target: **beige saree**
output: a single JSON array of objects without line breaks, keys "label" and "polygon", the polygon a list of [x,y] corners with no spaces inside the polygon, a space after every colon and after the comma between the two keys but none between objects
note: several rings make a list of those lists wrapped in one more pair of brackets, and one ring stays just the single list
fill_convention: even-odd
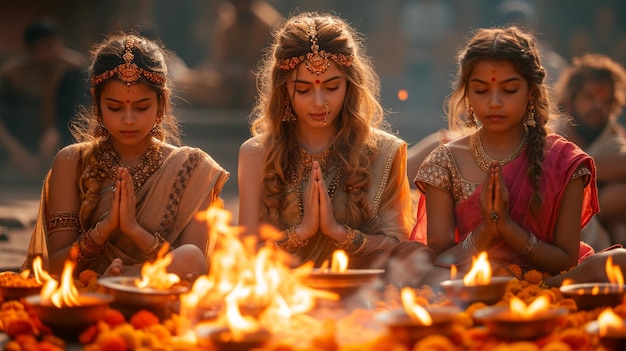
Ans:
[{"label": "beige saree", "polygon": [[[157,232],[174,247],[178,247],[180,234],[193,219],[205,199],[210,198],[213,206],[223,206],[219,195],[229,175],[217,162],[199,148],[181,147],[173,151],[163,162],[162,166],[150,176],[142,187],[136,191],[136,214],[138,223],[149,232],[153,233]],[[87,268],[102,273],[117,256],[127,265],[143,263],[142,251],[127,237],[118,231],[113,233],[105,245],[103,254]],[[41,256],[44,262],[44,269],[48,268],[47,231],[47,210],[49,173],[44,182],[41,194],[40,208],[38,218],[22,268],[31,268],[34,257]],[[96,208],[85,227],[90,228],[107,215],[112,200],[113,192],[106,188],[101,193]],[[211,249],[210,238],[204,250],[208,262]]]}]

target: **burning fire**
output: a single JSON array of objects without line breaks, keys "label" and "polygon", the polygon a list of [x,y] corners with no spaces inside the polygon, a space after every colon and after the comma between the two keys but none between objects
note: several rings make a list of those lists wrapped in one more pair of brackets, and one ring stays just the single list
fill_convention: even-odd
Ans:
[{"label": "burning fire", "polygon": [[606,272],[609,282],[614,284],[618,286],[621,292],[623,288],[624,282],[624,278],[621,269],[618,265],[613,264],[612,256],[608,256],[605,266]]},{"label": "burning fire", "polygon": [[535,316],[545,311],[549,308],[550,304],[550,298],[546,295],[541,295],[530,303],[529,305],[526,305],[521,299],[516,296],[512,296],[510,300],[510,312],[514,317],[518,317],[524,319],[530,319]]},{"label": "burning fire", "polygon": [[414,322],[418,322],[425,326],[429,326],[432,325],[433,321],[428,311],[416,303],[416,297],[414,291],[408,287],[404,287],[401,291],[401,297],[404,309],[410,317]]},{"label": "burning fire", "polygon": [[600,336],[605,336],[610,333],[611,330],[620,329],[624,329],[624,322],[621,317],[614,313],[611,308],[607,308],[600,313],[597,320],[598,324],[598,330]]},{"label": "burning fire", "polygon": [[66,260],[61,277],[61,285],[59,286],[58,281],[52,278],[46,282],[42,289],[40,294],[41,296],[42,304],[51,304],[59,308],[64,307],[71,307],[80,305],[78,298],[78,291],[74,284],[73,277],[73,271],[75,267],[75,262],[71,260]]},{"label": "burning fire", "polygon": [[[36,285],[42,285],[46,282],[53,279],[43,268],[42,260],[40,256],[36,256],[33,261],[33,273],[35,280]],[[26,269],[20,273],[21,277],[27,280],[31,273],[29,269]]]},{"label": "burning fire", "polygon": [[137,279],[136,282],[136,286],[140,288],[152,288],[162,290],[168,289],[179,282],[180,282],[180,278],[175,273],[167,273],[166,269],[170,264],[173,258],[171,254],[167,253],[170,249],[168,244],[162,246],[158,253],[157,259],[153,262],[145,262],[141,270],[141,280]]},{"label": "burning fire", "polygon": [[[229,226],[230,212],[214,207],[207,210],[206,217],[210,232],[210,239],[215,245],[212,254],[209,274],[197,278],[189,292],[181,295],[181,320],[189,321],[187,325],[182,325],[179,334],[187,334],[191,339],[190,333],[206,325],[213,326],[228,326],[233,339],[262,328],[274,332],[289,329],[291,317],[309,311],[314,307],[316,298],[336,297],[333,294],[312,289],[302,284],[300,279],[311,273],[313,264],[305,264],[292,271],[287,264],[290,257],[278,249],[270,241],[255,253],[256,240],[239,240],[239,228]],[[276,229],[270,226],[261,228],[261,236],[273,238],[281,236]]]},{"label": "burning fire", "polygon": [[466,286],[486,285],[490,283],[492,275],[492,270],[489,262],[487,257],[487,253],[488,252],[484,251],[479,254],[477,258],[475,257],[472,258],[472,265],[470,271],[464,276],[463,281]]},{"label": "burning fire", "polygon": [[[344,250],[334,250],[331,260],[330,269],[329,271],[335,273],[342,273],[347,271],[349,260],[348,256]],[[328,259],[321,264],[320,271],[328,271]]]}]

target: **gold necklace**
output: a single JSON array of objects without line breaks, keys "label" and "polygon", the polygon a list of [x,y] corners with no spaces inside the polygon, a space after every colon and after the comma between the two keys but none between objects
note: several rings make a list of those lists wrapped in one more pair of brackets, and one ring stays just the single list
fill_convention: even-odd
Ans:
[{"label": "gold necklace", "polygon": [[[162,157],[162,151],[160,145],[156,143],[152,143],[149,147],[145,155],[142,157],[137,165],[133,167],[128,167],[128,170],[132,178],[135,191],[141,188],[146,181],[156,170],[160,168],[163,162]],[[101,144],[100,151],[97,156],[98,163],[104,168],[108,178],[109,178],[115,183],[118,167],[124,167],[118,156],[115,152],[109,140],[108,139]]]},{"label": "gold necklace", "polygon": [[[470,135],[469,141],[469,145],[472,156],[477,165],[485,172],[488,172],[492,162],[496,161],[488,155],[485,151],[481,142],[479,134],[480,129],[474,133]],[[524,136],[520,144],[516,150],[510,155],[504,159],[499,161],[500,166],[503,166],[509,163],[518,157],[525,149],[528,136],[528,130],[525,130]]]}]

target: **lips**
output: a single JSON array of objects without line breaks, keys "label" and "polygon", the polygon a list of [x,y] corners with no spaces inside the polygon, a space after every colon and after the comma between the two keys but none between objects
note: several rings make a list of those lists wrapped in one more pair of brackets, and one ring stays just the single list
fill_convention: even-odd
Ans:
[{"label": "lips", "polygon": [[138,131],[122,131],[119,133],[126,137],[133,137],[137,135],[138,133]]}]

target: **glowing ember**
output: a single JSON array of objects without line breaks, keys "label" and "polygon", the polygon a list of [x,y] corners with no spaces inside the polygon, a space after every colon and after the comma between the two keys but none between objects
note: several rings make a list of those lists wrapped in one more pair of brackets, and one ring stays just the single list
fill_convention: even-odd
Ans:
[{"label": "glowing ember", "polygon": [[423,325],[428,326],[432,325],[433,321],[428,311],[416,303],[416,297],[414,292],[410,287],[406,287],[401,290],[401,297],[404,309],[414,322],[418,322]]},{"label": "glowing ember", "polygon": [[472,265],[470,271],[464,276],[463,281],[466,286],[488,285],[491,281],[492,274],[492,270],[489,262],[487,256],[487,252],[484,251],[479,254],[477,258],[475,257],[472,258]]},{"label": "glowing ember", "polygon": [[614,313],[611,308],[607,308],[601,312],[597,319],[598,325],[599,335],[604,336],[608,334],[610,330],[615,329],[620,329],[624,328],[624,322],[621,317]]},{"label": "glowing ember", "polygon": [[549,308],[550,304],[550,298],[546,295],[542,295],[537,298],[531,302],[531,304],[527,305],[519,298],[515,296],[512,296],[510,302],[510,311],[513,316],[518,317],[524,319],[531,319],[535,316],[545,311]]},{"label": "glowing ember", "polygon": [[41,300],[43,304],[53,305],[59,308],[66,307],[79,306],[80,304],[78,297],[78,291],[74,284],[73,277],[73,271],[75,267],[75,263],[71,260],[66,260],[61,277],[61,285],[59,286],[57,281],[51,278],[46,282],[41,291]]},{"label": "glowing ember", "polygon": [[142,266],[141,273],[142,280],[136,279],[136,286],[140,288],[152,288],[161,290],[165,290],[180,282],[180,278],[175,273],[167,273],[166,269],[170,264],[172,260],[172,255],[168,253],[169,249],[169,245],[165,244],[160,248],[157,258],[154,262],[147,262]]}]

